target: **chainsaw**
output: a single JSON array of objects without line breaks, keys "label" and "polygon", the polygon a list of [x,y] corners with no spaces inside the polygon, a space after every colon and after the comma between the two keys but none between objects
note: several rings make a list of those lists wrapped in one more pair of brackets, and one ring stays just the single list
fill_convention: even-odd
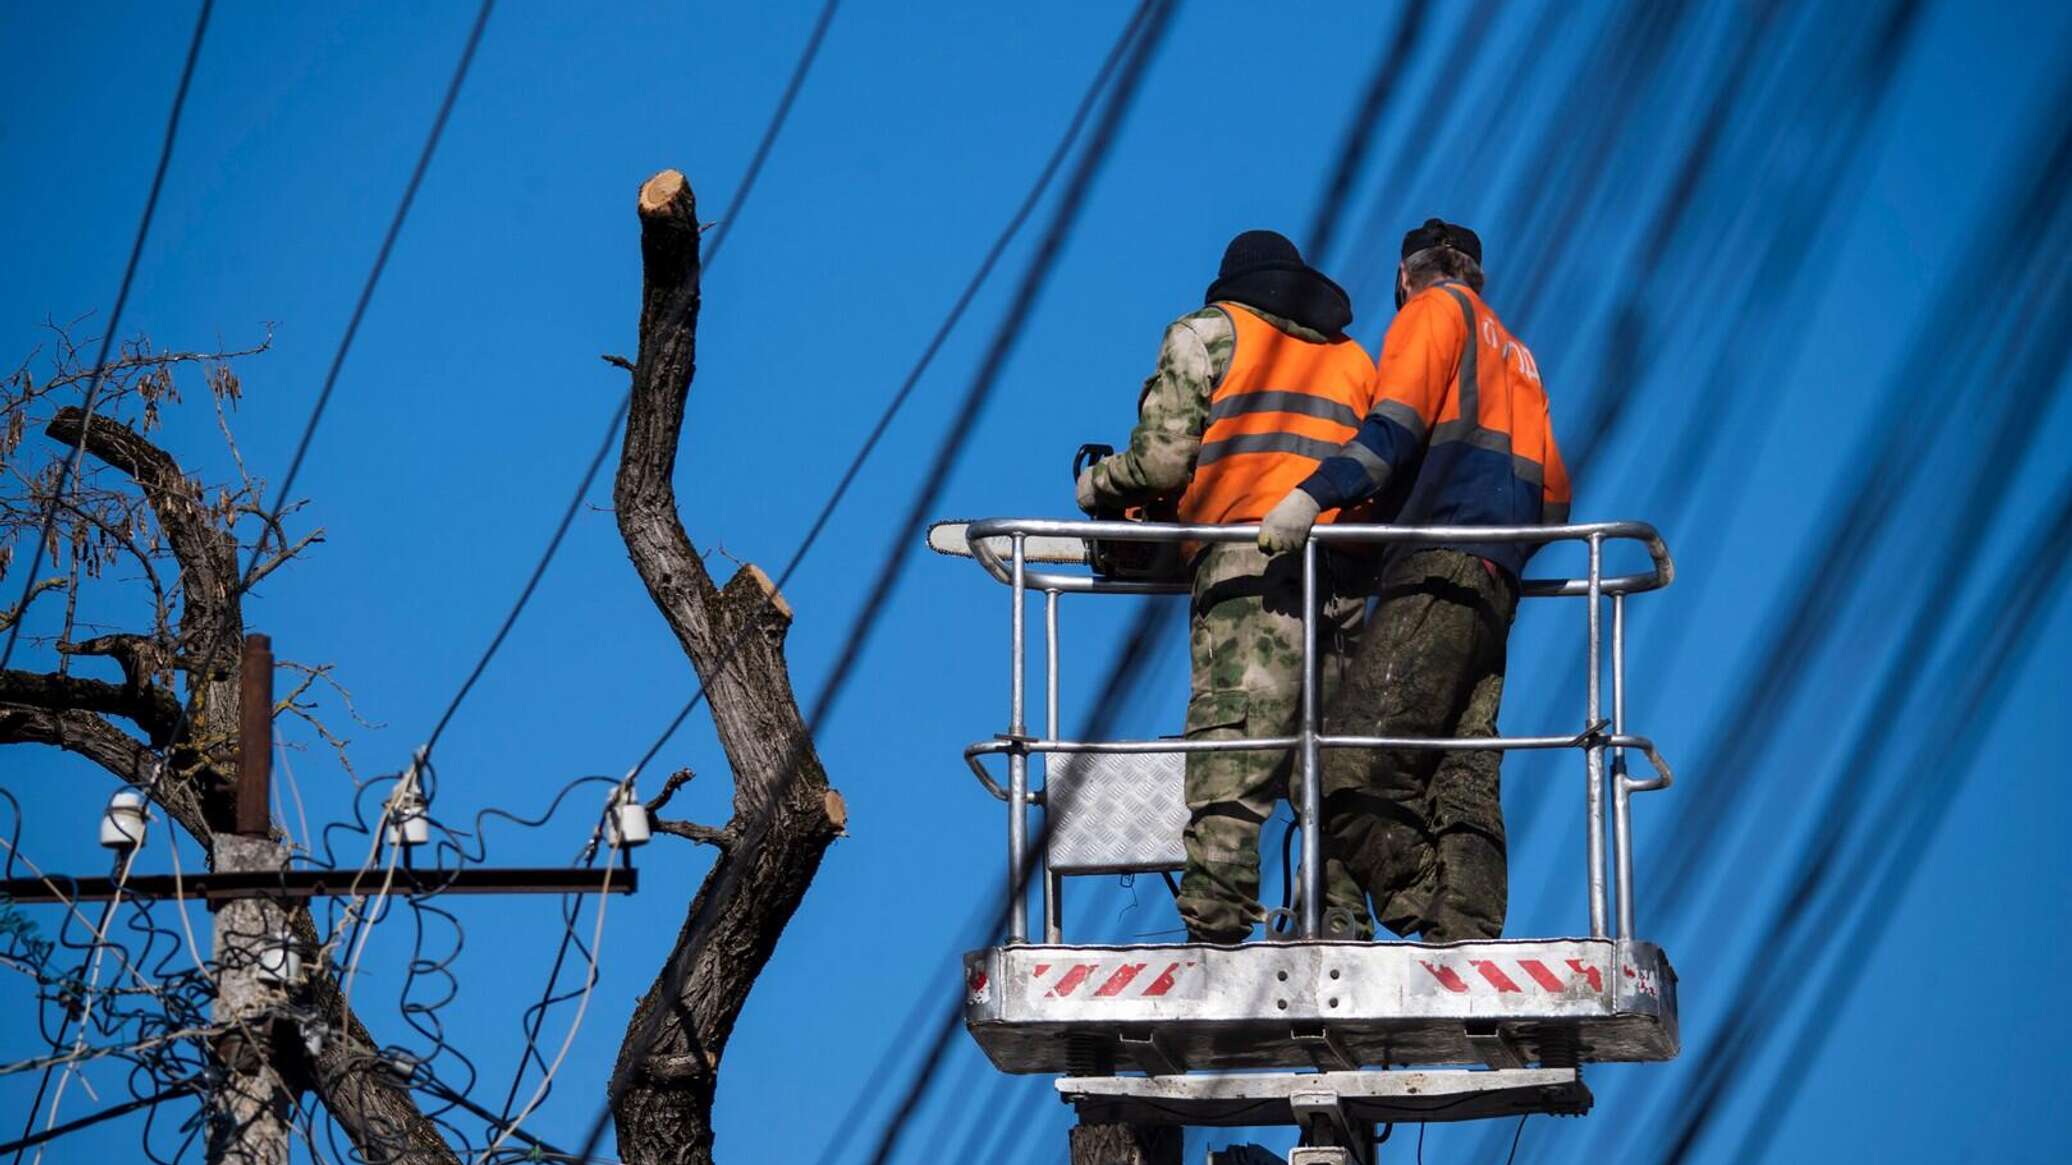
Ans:
[{"label": "chainsaw", "polygon": [[[1089,565],[1096,577],[1125,581],[1184,582],[1187,577],[1180,543],[1119,542],[1073,537],[1032,536],[1024,539],[1024,562]],[[969,521],[942,521],[932,524],[927,533],[928,546],[940,554],[968,557],[976,551],[968,534]],[[1103,508],[1092,515],[1098,519],[1124,521],[1171,521],[1176,519],[1176,503],[1167,498],[1144,506]],[[1089,443],[1080,447],[1072,462],[1074,483],[1087,466],[1115,452],[1110,445]],[[1010,553],[1011,539],[1003,535],[988,539],[990,553],[1003,559]]]},{"label": "chainsaw", "polygon": [[[1180,543],[1116,542],[1089,539],[1088,559],[1096,575],[1117,580],[1142,581],[1179,581],[1187,578]],[[1177,521],[1177,500],[1168,496],[1141,506],[1098,507],[1092,517],[1106,521]],[[1088,467],[1116,453],[1112,446],[1098,442],[1080,445],[1072,461],[1072,475],[1074,483]]]}]

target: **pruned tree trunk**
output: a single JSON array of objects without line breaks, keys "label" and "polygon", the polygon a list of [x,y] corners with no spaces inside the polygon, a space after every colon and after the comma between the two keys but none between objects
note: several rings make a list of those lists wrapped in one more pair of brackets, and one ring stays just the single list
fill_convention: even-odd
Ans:
[{"label": "pruned tree trunk", "polygon": [[671,954],[635,1009],[614,1070],[612,1099],[620,1158],[634,1165],[663,1162],[699,1164],[712,1161],[711,1111],[721,1060],[741,1009],[846,817],[841,797],[830,789],[792,690],[783,648],[792,612],[762,570],[744,565],[722,589],[714,583],[679,519],[672,479],[694,361],[700,270],[694,196],[683,174],[672,170],[652,176],[638,193],[644,284],[632,398],[614,496],[621,535],[650,596],[681,643],[702,683],[734,778],[732,817],[724,828],[692,830],[719,850],[719,856],[691,905]]}]

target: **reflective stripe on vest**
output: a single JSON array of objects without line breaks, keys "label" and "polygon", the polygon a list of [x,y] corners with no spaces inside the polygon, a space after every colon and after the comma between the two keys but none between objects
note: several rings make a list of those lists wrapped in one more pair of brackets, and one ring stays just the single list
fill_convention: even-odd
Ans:
[{"label": "reflective stripe on vest", "polygon": [[[1315,343],[1287,334],[1238,304],[1214,304],[1231,320],[1236,336],[1229,367],[1211,395],[1209,423],[1203,435],[1194,474],[1178,505],[1178,519],[1188,523],[1229,524],[1255,522],[1356,434],[1373,398],[1374,364],[1366,351],[1350,338]],[[1338,510],[1320,514],[1319,521],[1335,521]]]}]

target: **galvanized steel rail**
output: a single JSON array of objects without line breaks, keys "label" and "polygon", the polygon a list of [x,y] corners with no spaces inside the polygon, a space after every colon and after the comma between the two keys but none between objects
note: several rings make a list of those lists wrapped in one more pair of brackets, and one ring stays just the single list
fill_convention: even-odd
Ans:
[{"label": "galvanized steel rail", "polygon": [[[1056,519],[994,519],[971,523],[966,533],[972,556],[1012,594],[1010,714],[1008,732],[965,749],[966,761],[990,794],[1009,804],[1010,944],[1027,942],[1028,805],[1042,803],[1042,793],[1029,789],[1027,757],[1045,753],[1173,753],[1297,749],[1301,776],[1302,937],[1322,938],[1320,750],[1330,748],[1462,751],[1578,748],[1585,754],[1590,936],[1607,937],[1606,750],[1610,750],[1610,863],[1616,873],[1617,936],[1634,938],[1630,795],[1669,787],[1674,776],[1649,738],[1625,731],[1625,599],[1672,583],[1674,563],[1658,531],[1644,522],[1612,522],[1504,527],[1331,525],[1316,527],[1303,550],[1303,659],[1301,724],[1296,736],[1228,740],[1144,740],[1078,741],[1059,739],[1058,602],[1062,594],[1164,594],[1188,592],[1188,583],[1114,579],[1030,568],[1026,542],[1033,537],[1150,543],[1250,542],[1257,538],[1257,525],[1199,525]],[[1521,582],[1521,598],[1572,597],[1587,598],[1588,663],[1583,730],[1575,734],[1462,738],[1335,736],[1321,732],[1315,647],[1317,553],[1320,546],[1515,542],[1543,544],[1576,541],[1587,545],[1589,569],[1583,578],[1528,578]],[[1045,595],[1047,737],[1030,737],[1026,722],[1026,597],[1032,589]],[[1608,541],[1636,542],[1650,555],[1651,571],[1605,576],[1602,551]],[[1603,604],[1611,599],[1612,716],[1602,716]],[[1043,895],[1047,941],[1060,941],[1058,878],[1046,870]],[[1008,755],[1008,785],[1003,789],[984,768],[983,756]],[[1627,774],[1626,752],[1640,751],[1655,775],[1638,781]]]}]

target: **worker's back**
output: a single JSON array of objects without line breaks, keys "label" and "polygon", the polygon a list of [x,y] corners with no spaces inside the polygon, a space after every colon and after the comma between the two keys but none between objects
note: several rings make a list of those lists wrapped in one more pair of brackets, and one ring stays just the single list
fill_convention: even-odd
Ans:
[{"label": "worker's back", "polygon": [[1229,524],[1255,521],[1353,436],[1373,401],[1374,369],[1366,350],[1343,335],[1317,343],[1288,333],[1239,303],[1225,302],[1213,305],[1228,317],[1236,337],[1227,368],[1211,395],[1209,417],[1191,481],[1178,506],[1180,521],[1205,524]]},{"label": "worker's back", "polygon": [[[1481,297],[1464,283],[1449,281],[1432,285],[1408,299],[1390,330],[1378,368],[1379,417],[1404,430],[1396,448],[1421,449],[1412,463],[1393,466],[1384,520],[1406,525],[1553,525],[1567,521],[1571,487],[1553,433],[1547,394],[1532,352],[1512,335]],[[1513,543],[1461,547],[1520,572],[1531,547]]]}]

